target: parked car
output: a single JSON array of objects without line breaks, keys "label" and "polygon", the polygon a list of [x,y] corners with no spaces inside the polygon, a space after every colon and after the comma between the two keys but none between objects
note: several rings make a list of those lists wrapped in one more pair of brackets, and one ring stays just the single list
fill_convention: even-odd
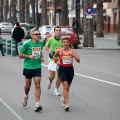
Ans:
[{"label": "parked car", "polygon": [[39,26],[39,30],[41,34],[41,39],[44,40],[45,40],[46,35],[51,31],[51,29],[55,27],[54,25],[44,25],[40,27]]},{"label": "parked car", "polygon": [[[23,29],[25,33],[26,33],[26,26],[31,24],[27,23],[20,23],[21,28]],[[16,26],[16,23],[13,28],[11,30],[11,34],[12,36],[13,31]],[[26,34],[25,34],[25,35],[26,35]]]},{"label": "parked car", "polygon": [[[62,37],[67,36],[70,38],[71,44],[75,47],[73,48],[78,48],[79,38],[77,34],[73,31],[72,27],[66,26],[60,26],[61,28],[61,35]],[[49,38],[54,35],[54,28],[52,28],[49,34],[46,35],[45,40],[45,44]]]},{"label": "parked car", "polygon": [[[40,32],[41,34],[41,38],[44,42],[45,38],[45,35],[49,33],[54,26],[52,25],[44,25],[38,28]],[[27,31],[26,32],[26,38],[31,38],[30,34],[33,29],[37,28],[35,25],[33,28],[32,28]]]},{"label": "parked car", "polygon": [[2,22],[0,23],[1,33],[11,33],[11,29],[13,29],[13,27],[12,23],[8,22]]}]

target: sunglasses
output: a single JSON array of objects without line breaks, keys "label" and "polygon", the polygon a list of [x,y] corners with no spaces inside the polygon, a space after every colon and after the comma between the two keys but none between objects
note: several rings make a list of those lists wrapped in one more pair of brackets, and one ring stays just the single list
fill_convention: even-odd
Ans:
[{"label": "sunglasses", "polygon": [[40,35],[38,36],[42,35],[39,33],[35,33],[37,34],[31,34],[36,36]]}]

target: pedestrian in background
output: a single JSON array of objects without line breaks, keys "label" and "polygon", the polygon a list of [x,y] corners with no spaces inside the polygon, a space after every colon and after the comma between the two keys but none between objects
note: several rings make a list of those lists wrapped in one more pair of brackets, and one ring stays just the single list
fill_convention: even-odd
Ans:
[{"label": "pedestrian in background", "polygon": [[[62,42],[63,48],[62,48],[56,52],[54,56],[54,60],[59,66],[58,71],[58,75],[61,81],[62,81],[63,89],[63,97],[61,97],[62,105],[63,107],[64,105],[64,108],[67,112],[69,109],[69,94],[70,86],[72,82],[74,75],[73,61],[73,57],[79,64],[80,60],[80,59],[74,49],[72,49],[72,48],[69,37],[64,37],[63,39],[62,37]],[[57,57],[60,57],[60,60],[57,59]]]},{"label": "pedestrian in background", "polygon": [[78,20],[77,22],[75,17],[72,24],[73,31],[78,35],[79,33],[79,25]]},{"label": "pedestrian in background", "polygon": [[0,30],[0,49],[2,56],[6,56],[4,54],[3,48],[3,45],[1,37],[1,27]]},{"label": "pedestrian in background", "polygon": [[94,30],[96,33],[96,21],[94,21]]},{"label": "pedestrian in background", "polygon": [[15,42],[16,54],[17,56],[18,54],[18,43],[21,42],[22,42],[22,40],[24,37],[25,36],[24,31],[20,26],[19,21],[18,23],[17,21],[16,26],[13,31],[12,37]]},{"label": "pedestrian in background", "polygon": [[35,96],[36,102],[35,111],[38,112],[40,110],[42,110],[42,106],[40,106],[41,86],[40,88],[41,78],[41,62],[45,61],[44,60],[43,54],[42,53],[43,45],[43,41],[40,40],[40,35],[41,35],[38,29],[34,29],[31,33],[31,38],[33,39],[30,39],[24,42],[21,48],[19,53],[19,57],[24,58],[24,65],[23,74],[25,77],[25,78],[24,95],[22,101],[23,106],[26,106],[27,104],[28,99],[29,95],[30,87],[31,87],[32,79],[33,78],[35,86]]},{"label": "pedestrian in background", "polygon": [[[55,77],[55,73],[57,70],[57,65],[54,61],[53,56],[54,58],[54,54],[58,48],[59,50],[61,46],[62,47],[61,33],[61,29],[60,26],[56,26],[54,29],[54,31],[55,35],[49,38],[45,46],[45,48],[48,52],[49,54],[49,58],[48,69],[50,72],[50,74],[48,78],[47,89],[50,89],[51,87],[52,81],[53,81]],[[60,96],[60,92],[59,94],[58,89],[59,87],[61,82],[58,76],[57,75],[56,85],[55,89],[53,93],[54,95],[59,96]]]}]

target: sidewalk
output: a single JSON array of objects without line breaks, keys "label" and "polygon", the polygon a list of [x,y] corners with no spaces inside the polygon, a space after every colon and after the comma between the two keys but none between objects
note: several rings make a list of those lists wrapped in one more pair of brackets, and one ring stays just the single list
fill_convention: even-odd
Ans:
[{"label": "sidewalk", "polygon": [[94,47],[83,47],[84,37],[83,35],[79,35],[80,38],[83,38],[81,39],[80,40],[81,44],[79,46],[80,49],[85,49],[83,48],[92,49],[109,50],[120,50],[120,46],[118,46],[117,41],[117,34],[105,34],[104,37],[96,38],[96,36],[94,36]]}]

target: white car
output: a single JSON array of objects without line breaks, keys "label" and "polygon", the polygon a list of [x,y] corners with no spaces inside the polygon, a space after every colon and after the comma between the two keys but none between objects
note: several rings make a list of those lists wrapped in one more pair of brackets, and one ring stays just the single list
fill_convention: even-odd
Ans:
[{"label": "white car", "polygon": [[[26,34],[26,25],[31,25],[28,23],[19,23],[21,28],[24,30],[25,36]],[[13,31],[16,26],[16,23],[11,31],[11,35],[12,35]]]},{"label": "white car", "polygon": [[44,25],[40,27],[39,26],[39,30],[41,34],[41,39],[43,39],[43,41],[44,41],[47,34],[50,34],[48,33],[52,30],[51,29],[55,27],[54,25]]},{"label": "white car", "polygon": [[13,27],[12,23],[8,22],[2,22],[0,23],[1,33],[11,33],[11,31],[13,28]]}]

